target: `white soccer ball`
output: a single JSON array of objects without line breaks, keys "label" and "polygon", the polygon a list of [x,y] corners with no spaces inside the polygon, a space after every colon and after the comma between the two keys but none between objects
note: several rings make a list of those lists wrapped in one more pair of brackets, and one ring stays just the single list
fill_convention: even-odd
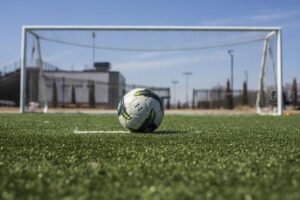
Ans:
[{"label": "white soccer ball", "polygon": [[164,114],[164,110],[162,102],[160,98],[154,93],[148,89],[141,88],[137,88],[132,90],[125,95],[120,101],[118,107],[118,117],[121,124],[124,128],[132,132],[153,132],[161,123],[163,119]]}]

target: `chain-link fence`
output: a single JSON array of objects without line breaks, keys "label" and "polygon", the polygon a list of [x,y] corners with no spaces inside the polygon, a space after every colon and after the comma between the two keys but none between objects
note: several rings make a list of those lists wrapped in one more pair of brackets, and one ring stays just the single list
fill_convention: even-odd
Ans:
[{"label": "chain-link fence", "polygon": [[193,108],[198,109],[221,109],[223,108],[228,109],[232,109],[236,107],[241,106],[255,107],[257,94],[257,91],[247,90],[240,90],[228,91],[227,92],[225,88],[219,87],[221,88],[211,89],[194,89],[193,92]]}]

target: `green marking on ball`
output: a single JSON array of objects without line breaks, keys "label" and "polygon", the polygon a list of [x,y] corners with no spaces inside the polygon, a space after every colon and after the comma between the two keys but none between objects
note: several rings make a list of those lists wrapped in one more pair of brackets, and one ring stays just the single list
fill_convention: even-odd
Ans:
[{"label": "green marking on ball", "polygon": [[126,120],[130,120],[131,118],[129,114],[125,111],[122,113],[122,115]]},{"label": "green marking on ball", "polygon": [[153,92],[147,89],[142,89],[144,90],[140,90],[135,93],[134,96],[142,96],[151,97],[155,99],[159,102],[161,109],[162,110],[163,110],[163,106],[161,100],[159,96]]},{"label": "green marking on ball", "polygon": [[124,104],[124,100],[122,97],[118,110],[118,116],[122,115],[126,120],[130,120],[131,119],[130,115],[126,112],[126,109]]}]

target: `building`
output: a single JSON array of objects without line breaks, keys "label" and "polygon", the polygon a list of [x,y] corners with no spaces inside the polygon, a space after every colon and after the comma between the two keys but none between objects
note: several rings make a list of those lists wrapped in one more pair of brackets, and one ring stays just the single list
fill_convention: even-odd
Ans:
[{"label": "building", "polygon": [[[47,101],[51,107],[52,103],[53,105],[54,95],[56,96],[58,105],[66,106],[71,105],[81,106],[85,107],[92,106],[89,104],[96,104],[94,106],[98,106],[106,108],[112,108],[117,106],[120,99],[125,93],[125,79],[120,72],[114,71],[110,71],[110,63],[95,63],[93,69],[91,69],[80,71],[63,71],[59,70],[53,71],[45,71],[45,80],[46,88],[45,90]],[[56,89],[52,88],[56,86]]]},{"label": "building", "polygon": [[[39,78],[39,69],[36,67],[27,67],[26,74],[26,104],[32,101],[37,102],[43,101],[45,98],[49,106],[53,106],[55,101],[56,106],[61,107],[77,106],[78,107],[93,107],[114,108],[117,106],[120,99],[125,93],[125,79],[121,73],[116,71],[110,71],[110,63],[106,62],[102,62],[100,63],[95,63],[93,69],[91,69],[80,71],[70,71],[60,70],[57,68],[49,70],[50,69],[45,70],[44,73],[43,80]],[[0,83],[1,99],[10,100],[19,104],[20,78],[20,72],[18,70],[0,79]],[[16,88],[12,93],[10,88]]]}]

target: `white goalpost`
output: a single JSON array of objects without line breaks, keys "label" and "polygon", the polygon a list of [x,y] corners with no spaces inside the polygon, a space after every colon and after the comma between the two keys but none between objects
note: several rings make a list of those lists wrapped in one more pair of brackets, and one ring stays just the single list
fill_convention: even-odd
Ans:
[{"label": "white goalpost", "polygon": [[[270,33],[265,37],[263,48],[263,52],[260,75],[260,82],[258,90],[257,97],[256,105],[257,113],[261,114],[265,114],[262,109],[260,105],[261,102],[263,97],[264,89],[264,78],[266,71],[267,59],[270,58],[273,71],[277,71],[277,73],[281,75],[281,66],[280,69],[277,69],[276,66],[271,48],[270,49],[269,40],[277,33],[274,31]],[[274,82],[276,83],[277,87],[277,91],[278,91],[276,95],[278,96],[277,101],[278,106],[277,111],[273,112],[273,114],[278,115],[282,115],[282,85],[280,88],[278,82],[280,83],[282,78],[276,77],[274,77]],[[278,59],[282,59],[280,58],[281,53],[277,51],[278,55]],[[279,42],[278,46],[279,45],[281,45],[281,41],[277,41]],[[281,47],[279,46],[278,49],[279,51]]]},{"label": "white goalpost", "polygon": [[[188,108],[199,108],[209,100],[211,105],[217,102],[220,108],[225,108],[231,103],[233,109],[248,107],[263,115],[283,115],[282,52],[282,31],[280,27],[246,27],[224,26],[22,26],[20,85],[20,113],[29,112],[33,103],[42,112],[59,112],[66,109],[79,110],[87,108],[92,109],[106,109],[115,108],[120,97],[129,90],[136,87],[147,87],[157,92],[164,101],[165,106],[173,108],[183,107]],[[217,87],[225,93],[218,93],[218,99],[211,93],[207,93],[205,99],[200,92],[197,97],[196,91],[205,91],[202,89],[212,89]],[[189,72],[190,77],[184,77],[182,72]],[[235,76],[230,79],[230,58],[231,62],[231,72]],[[179,83],[177,87],[173,87],[171,83]],[[193,99],[188,95],[193,90]],[[246,71],[247,75],[246,81],[243,76]],[[246,85],[246,94],[242,84]],[[242,91],[238,95],[234,91]],[[184,83],[191,78],[190,82]]]}]

